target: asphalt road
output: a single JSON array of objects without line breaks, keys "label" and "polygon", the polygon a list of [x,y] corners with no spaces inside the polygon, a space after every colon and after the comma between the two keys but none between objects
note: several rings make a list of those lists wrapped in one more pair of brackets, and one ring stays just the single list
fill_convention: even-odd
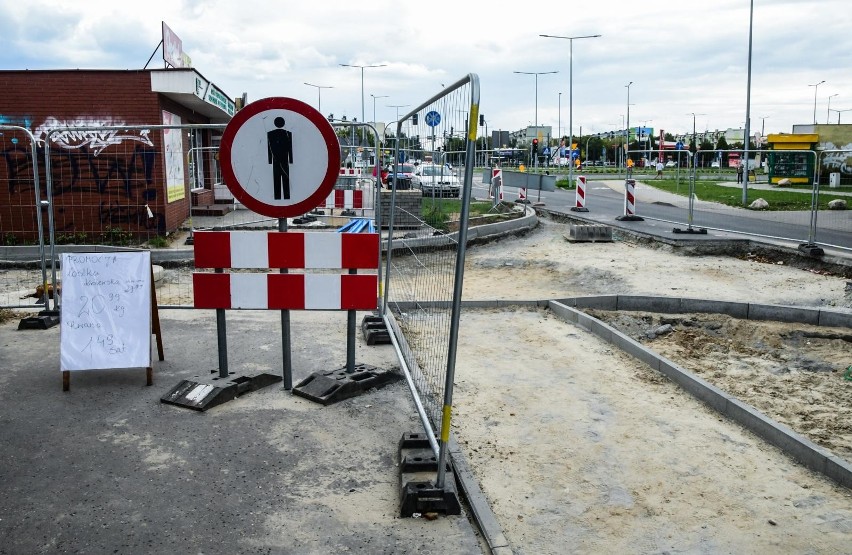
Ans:
[{"label": "asphalt road", "polygon": [[[664,192],[640,183],[636,187],[636,215],[656,223],[648,229],[637,222],[618,222],[618,225],[640,227],[652,233],[672,233],[675,228],[683,230],[704,228],[710,231],[735,233],[790,241],[794,243],[809,243],[811,211],[763,212],[698,201],[694,205],[692,222],[689,222],[688,198]],[[578,213],[570,210],[575,204],[575,192],[560,189],[549,191],[527,190],[527,199],[534,203],[543,203],[548,210],[563,212],[598,223],[617,224],[615,218],[624,214],[624,180],[589,180],[587,184],[586,206],[590,212]],[[847,211],[823,211],[818,213],[815,242],[821,246],[852,249],[852,226]],[[472,194],[478,198],[488,198],[488,186],[482,183],[482,175],[475,175]],[[511,202],[519,198],[517,187],[504,187],[504,199]],[[697,240],[716,238],[713,234],[708,235],[688,234]],[[678,238],[685,238],[687,234],[678,233]],[[689,187],[685,181],[682,187]]]}]

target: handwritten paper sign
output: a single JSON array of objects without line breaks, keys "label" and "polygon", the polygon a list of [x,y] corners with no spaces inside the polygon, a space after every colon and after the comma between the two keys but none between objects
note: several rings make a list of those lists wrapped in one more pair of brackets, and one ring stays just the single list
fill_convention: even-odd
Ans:
[{"label": "handwritten paper sign", "polygon": [[61,258],[62,292],[60,316],[60,366],[62,371],[151,367],[151,279],[150,252],[140,252],[80,253],[65,253]]}]

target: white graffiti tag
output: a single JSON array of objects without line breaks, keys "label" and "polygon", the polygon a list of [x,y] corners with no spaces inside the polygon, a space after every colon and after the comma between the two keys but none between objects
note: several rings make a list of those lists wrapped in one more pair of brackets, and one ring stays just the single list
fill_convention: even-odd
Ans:
[{"label": "white graffiti tag", "polygon": [[[153,146],[148,129],[104,129],[104,127],[125,125],[123,121],[113,121],[110,117],[102,120],[80,119],[61,121],[50,116],[43,124],[36,129],[34,134],[42,144],[49,135],[52,144],[64,149],[79,149],[85,146],[89,146],[95,156],[99,155],[107,146],[120,144],[126,140],[140,142],[149,146]],[[85,129],[62,129],[64,128],[87,128]]]}]

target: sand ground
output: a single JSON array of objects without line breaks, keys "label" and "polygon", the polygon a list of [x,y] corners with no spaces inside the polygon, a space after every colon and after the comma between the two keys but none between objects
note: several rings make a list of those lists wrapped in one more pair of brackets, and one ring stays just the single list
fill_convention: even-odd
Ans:
[{"label": "sand ground", "polygon": [[[799,465],[746,430],[720,416],[647,367],[581,329],[541,309],[467,310],[463,313],[456,374],[454,429],[515,553],[852,553],[852,493]],[[624,241],[609,243],[568,243],[562,225],[545,220],[529,235],[471,248],[467,256],[464,299],[542,299],[594,294],[642,294],[852,309],[846,279],[760,261],[760,257],[681,256],[665,248],[651,248]],[[706,315],[680,315],[671,333],[646,342],[680,363],[679,357],[717,377],[720,384],[756,407],[764,401],[792,426],[801,425],[817,412],[836,427],[820,434],[839,453],[849,456],[852,382],[843,380],[841,367],[852,363],[848,341],[805,337],[774,323],[756,326]],[[636,314],[620,322],[635,337],[660,325],[659,315]],[[717,348],[710,348],[709,336],[718,336]],[[850,334],[849,329],[832,329],[835,334]],[[819,348],[808,350],[807,342],[820,343]]]}]

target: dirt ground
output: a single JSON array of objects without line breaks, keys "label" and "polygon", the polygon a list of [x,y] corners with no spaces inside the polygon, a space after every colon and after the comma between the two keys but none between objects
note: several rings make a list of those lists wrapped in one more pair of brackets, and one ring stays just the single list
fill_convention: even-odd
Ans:
[{"label": "dirt ground", "polygon": [[[546,310],[504,309],[463,311],[456,374],[454,431],[515,553],[852,553],[852,492],[804,468],[756,436],[710,410],[656,372],[576,326],[563,322]],[[546,220],[531,234],[474,247],[467,252],[464,299],[542,299],[594,294],[642,294],[821,307],[852,311],[852,299],[843,278],[762,261],[763,257],[681,256],[666,248],[652,248],[625,241],[609,243],[570,243],[563,238],[564,226]],[[738,321],[713,315],[596,314],[771,416],[849,460],[852,456],[852,381],[843,380],[843,369],[852,363],[848,339],[852,330]],[[649,332],[670,322],[673,331],[650,338]]]},{"label": "dirt ground", "polygon": [[[797,464],[777,449],[700,403],[656,372],[594,336],[542,309],[463,310],[457,357],[453,431],[516,554],[613,553],[740,553],[852,554],[852,492]],[[612,243],[570,243],[564,239],[565,225],[545,219],[535,231],[468,249],[463,299],[545,299],[604,294],[658,295],[829,308],[852,312],[852,289],[847,278],[797,268],[757,254],[738,256],[685,256],[670,248],[619,240]],[[852,382],[843,379],[844,369],[852,364],[851,329],[740,321],[715,315],[601,314],[595,314],[690,370],[848,460],[852,459]],[[161,302],[186,302],[178,293],[186,270],[167,269],[166,278],[174,283],[157,291]],[[649,334],[667,323],[673,326],[669,333]]]}]

